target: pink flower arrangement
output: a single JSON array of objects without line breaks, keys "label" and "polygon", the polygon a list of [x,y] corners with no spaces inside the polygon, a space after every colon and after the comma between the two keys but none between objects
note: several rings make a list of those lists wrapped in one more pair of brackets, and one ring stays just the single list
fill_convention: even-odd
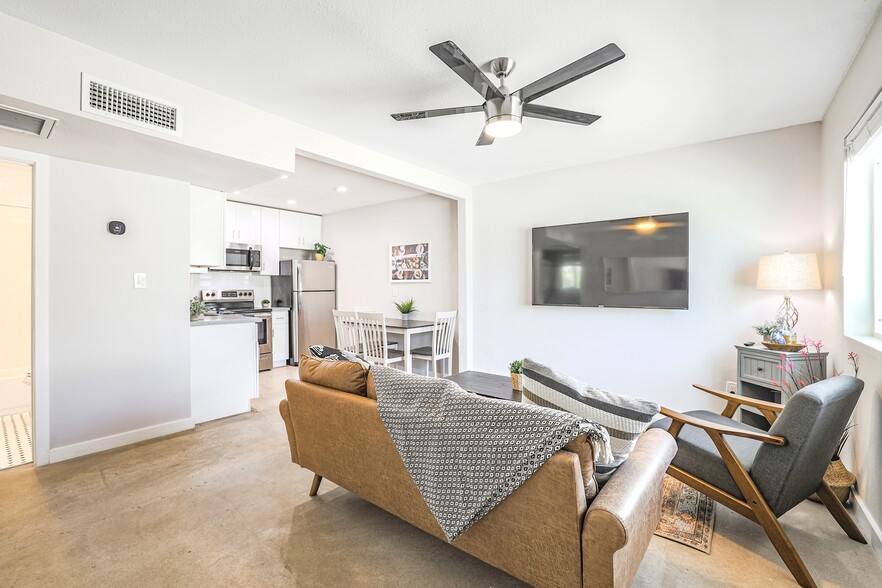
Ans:
[{"label": "pink flower arrangement", "polygon": [[805,346],[800,353],[806,359],[804,363],[807,373],[794,369],[793,361],[788,361],[785,354],[780,355],[782,362],[778,367],[782,372],[780,381],[771,381],[772,385],[780,386],[783,392],[789,397],[801,389],[820,380],[821,371],[819,365],[815,365],[815,360],[810,356],[817,356],[817,360],[823,346],[821,340],[815,341],[804,336],[803,342]]}]

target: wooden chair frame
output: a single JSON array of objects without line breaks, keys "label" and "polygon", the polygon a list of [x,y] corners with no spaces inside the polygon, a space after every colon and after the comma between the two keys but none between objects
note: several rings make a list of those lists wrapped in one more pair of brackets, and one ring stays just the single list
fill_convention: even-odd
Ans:
[{"label": "wooden chair frame", "polygon": [[[668,432],[676,439],[685,424],[703,429],[709,436],[719,452],[726,467],[745,499],[741,499],[673,465],[668,467],[668,474],[762,526],[776,550],[800,586],[807,588],[816,588],[816,584],[794,546],[754,482],[726,440],[727,435],[742,437],[780,446],[786,445],[786,439],[774,435],[730,427],[662,408],[661,414],[672,419]],[[824,505],[839,525],[851,539],[864,544],[868,543],[859,528],[827,483],[822,480],[816,492]],[[783,405],[716,391],[695,385],[697,389],[728,401],[721,415],[731,419],[741,405],[757,408],[771,425],[783,409]]]}]

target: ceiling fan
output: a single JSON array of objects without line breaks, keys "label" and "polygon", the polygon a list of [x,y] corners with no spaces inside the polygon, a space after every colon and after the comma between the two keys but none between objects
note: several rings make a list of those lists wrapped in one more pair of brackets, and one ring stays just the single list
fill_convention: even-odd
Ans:
[{"label": "ceiling fan", "polygon": [[492,73],[501,81],[497,88],[480,69],[450,40],[429,47],[433,53],[482,96],[484,102],[480,105],[398,113],[390,115],[397,121],[403,121],[484,111],[485,125],[476,146],[489,145],[497,138],[511,137],[520,132],[523,116],[587,126],[598,120],[601,116],[534,104],[533,101],[559,88],[624,58],[625,54],[616,44],[612,43],[514,92],[504,84],[515,67],[515,60],[505,57],[494,59],[490,64]]}]

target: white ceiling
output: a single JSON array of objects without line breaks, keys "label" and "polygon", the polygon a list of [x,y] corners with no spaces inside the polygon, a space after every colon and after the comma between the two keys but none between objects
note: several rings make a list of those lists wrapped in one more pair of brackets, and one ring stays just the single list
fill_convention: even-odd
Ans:
[{"label": "white ceiling", "polygon": [[[297,156],[295,166],[295,173],[284,179],[280,176],[259,185],[241,190],[239,194],[231,194],[230,199],[254,204],[317,214],[329,214],[338,211],[402,199],[424,194],[425,192],[311,159]],[[336,191],[339,186],[347,188],[345,192]]]},{"label": "white ceiling", "polygon": [[[357,2],[267,0],[259,3],[225,0],[127,2],[123,0],[83,0],[61,3],[46,0],[0,0],[0,10],[106,51],[406,161],[476,184],[544,170],[819,120],[877,12],[881,0],[726,0],[634,1],[538,0],[520,3],[509,0],[415,2],[411,0],[376,0]],[[542,104],[603,115],[601,120],[588,128],[527,118],[522,134],[487,147],[473,147],[482,125],[480,113],[397,123],[388,116],[393,112],[481,103],[477,94],[427,50],[431,44],[452,39],[479,65],[501,55],[515,58],[518,64],[508,83],[513,89],[524,85],[608,43],[615,42],[627,53],[626,59],[539,99]]]},{"label": "white ceiling", "polygon": [[[0,104],[46,115],[59,119],[48,139],[0,128],[0,145],[85,162],[171,178],[230,193],[230,199],[316,214],[324,214],[421,195],[425,192],[301,156],[296,157],[295,172],[288,179],[282,180],[283,171],[193,148],[129,129],[63,113],[0,95]],[[0,198],[3,194],[4,175],[0,173]],[[336,192],[336,186],[348,187],[345,193]]]}]

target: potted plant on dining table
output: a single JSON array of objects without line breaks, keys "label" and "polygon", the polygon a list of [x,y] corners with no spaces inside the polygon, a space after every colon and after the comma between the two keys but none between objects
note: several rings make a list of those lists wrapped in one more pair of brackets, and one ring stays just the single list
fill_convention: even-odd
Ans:
[{"label": "potted plant on dining table", "polygon": [[412,297],[401,301],[394,302],[397,309],[401,314],[402,320],[408,321],[415,313],[417,309],[415,305],[415,301]]},{"label": "potted plant on dining table", "polygon": [[511,377],[513,390],[522,391],[523,387],[523,360],[518,359],[511,362],[509,366]]}]

